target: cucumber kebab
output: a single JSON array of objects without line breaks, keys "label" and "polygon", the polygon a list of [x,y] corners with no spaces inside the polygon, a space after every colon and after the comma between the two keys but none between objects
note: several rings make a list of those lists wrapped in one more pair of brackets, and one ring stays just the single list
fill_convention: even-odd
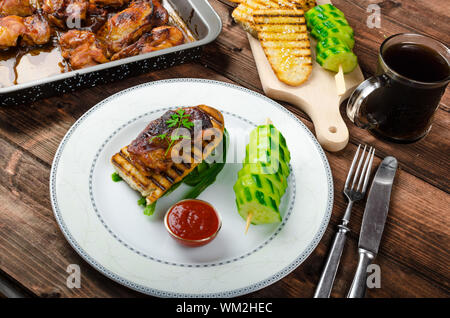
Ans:
[{"label": "cucumber kebab", "polygon": [[357,57],[352,51],[355,42],[354,37],[354,31],[349,25],[342,11],[330,4],[325,4],[314,7],[305,13],[308,28],[311,32],[311,35],[318,40],[316,51],[316,60],[325,69],[335,72],[339,72],[340,65],[344,73],[350,73],[357,67]]},{"label": "cucumber kebab", "polygon": [[269,121],[266,125],[259,126],[252,131],[250,135],[250,141],[246,148],[246,154],[242,169],[238,172],[238,178],[233,188],[235,192],[237,209],[242,218],[247,221],[246,233],[251,222],[256,225],[280,222],[282,219],[279,208],[281,199],[287,188],[287,179],[290,173],[289,165],[290,159],[290,153],[287,147],[285,138],[282,135]]}]

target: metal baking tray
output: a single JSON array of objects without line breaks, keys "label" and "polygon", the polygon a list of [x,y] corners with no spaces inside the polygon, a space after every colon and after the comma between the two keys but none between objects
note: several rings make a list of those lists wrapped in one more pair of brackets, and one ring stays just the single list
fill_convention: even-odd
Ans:
[{"label": "metal baking tray", "polygon": [[28,104],[40,99],[63,94],[85,87],[94,86],[124,79],[128,77],[153,71],[192,61],[201,56],[203,46],[215,40],[222,30],[222,23],[220,18],[211,6],[207,0],[162,0],[161,2],[168,11],[172,19],[179,24],[183,24],[195,39],[193,42],[155,52],[148,53],[77,70],[58,74],[37,80],[5,87],[0,87],[0,106],[6,106]]}]

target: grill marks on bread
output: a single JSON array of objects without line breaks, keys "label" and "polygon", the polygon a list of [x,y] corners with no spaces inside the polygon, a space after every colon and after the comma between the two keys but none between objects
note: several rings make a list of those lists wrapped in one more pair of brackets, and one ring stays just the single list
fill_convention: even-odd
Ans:
[{"label": "grill marks on bread", "polygon": [[280,81],[292,86],[299,86],[307,80],[312,71],[312,59],[304,12],[317,5],[314,0],[243,0],[233,12],[233,17],[237,23],[241,25],[244,29],[255,37],[259,39],[271,66],[275,74]]},{"label": "grill marks on bread", "polygon": [[299,9],[266,9],[255,11],[253,15],[259,39],[273,70],[280,81],[292,86],[298,86],[305,82],[308,78],[312,71],[312,61],[310,44],[307,32],[306,21],[304,15],[304,11]]}]

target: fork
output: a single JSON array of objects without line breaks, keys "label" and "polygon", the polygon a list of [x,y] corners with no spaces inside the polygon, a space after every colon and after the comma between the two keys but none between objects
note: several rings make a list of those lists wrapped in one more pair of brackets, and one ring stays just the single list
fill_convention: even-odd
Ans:
[{"label": "fork", "polygon": [[329,298],[331,293],[337,270],[339,266],[340,260],[346,239],[346,233],[350,231],[348,224],[350,220],[351,212],[354,203],[364,198],[366,191],[369,179],[375,151],[375,148],[371,147],[366,153],[367,145],[364,146],[360,158],[359,154],[362,146],[359,145],[352,162],[345,184],[343,192],[348,199],[348,204],[343,218],[341,223],[338,227],[338,231],[336,235],[318,285],[313,298]]}]

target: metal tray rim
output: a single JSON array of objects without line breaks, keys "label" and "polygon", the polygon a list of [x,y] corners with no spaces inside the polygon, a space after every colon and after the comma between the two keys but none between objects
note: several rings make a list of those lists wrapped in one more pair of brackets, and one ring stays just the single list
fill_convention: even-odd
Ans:
[{"label": "metal tray rim", "polygon": [[220,17],[207,0],[197,0],[193,1],[189,1],[195,11],[199,13],[200,17],[204,22],[208,30],[207,35],[203,38],[190,43],[183,44],[175,47],[169,48],[163,50],[139,55],[105,63],[83,69],[68,72],[50,76],[45,78],[11,86],[0,88],[0,95],[10,93],[27,89],[35,86],[58,81],[84,74],[92,73],[96,71],[102,70],[143,60],[193,48],[203,46],[214,41],[218,37],[221,32],[223,24]]}]

